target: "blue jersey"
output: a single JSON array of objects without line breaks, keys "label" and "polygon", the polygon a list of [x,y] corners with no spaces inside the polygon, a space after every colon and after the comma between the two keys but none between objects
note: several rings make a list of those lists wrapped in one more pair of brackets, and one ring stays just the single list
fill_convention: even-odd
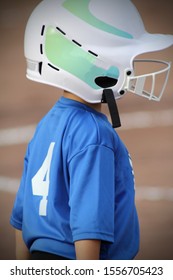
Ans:
[{"label": "blue jersey", "polygon": [[139,242],[139,228],[135,202],[134,176],[130,157],[126,148],[104,114],[98,112],[82,103],[62,97],[41,121],[37,127],[34,137],[28,146],[24,162],[24,168],[20,186],[15,201],[10,222],[16,228],[23,231],[23,238],[30,251],[38,250],[60,255],[72,259],[76,259],[74,242],[80,240],[97,239],[101,241],[100,259],[133,259],[138,252]]}]

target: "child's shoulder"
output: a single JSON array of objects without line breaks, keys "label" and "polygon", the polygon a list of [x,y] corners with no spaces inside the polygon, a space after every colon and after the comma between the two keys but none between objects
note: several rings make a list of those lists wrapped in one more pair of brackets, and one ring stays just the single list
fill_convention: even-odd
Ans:
[{"label": "child's shoulder", "polygon": [[67,131],[68,139],[70,138],[70,142],[71,142],[70,146],[77,147],[80,149],[82,149],[91,145],[103,145],[112,148],[114,145],[116,137],[116,134],[111,125],[108,121],[105,115],[102,114],[91,110],[74,110],[68,122],[68,127]]}]

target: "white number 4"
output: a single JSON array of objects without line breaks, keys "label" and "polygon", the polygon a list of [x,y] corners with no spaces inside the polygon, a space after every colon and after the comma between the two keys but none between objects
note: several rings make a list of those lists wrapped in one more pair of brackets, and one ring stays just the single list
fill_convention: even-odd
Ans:
[{"label": "white number 4", "polygon": [[39,211],[39,215],[42,216],[46,216],[47,214],[47,204],[48,200],[47,199],[49,191],[50,179],[50,169],[53,152],[54,147],[55,143],[53,142],[52,142],[49,147],[47,154],[44,161],[42,165],[38,171],[32,179],[32,189],[33,195],[40,196],[42,196],[42,199],[40,200]]}]

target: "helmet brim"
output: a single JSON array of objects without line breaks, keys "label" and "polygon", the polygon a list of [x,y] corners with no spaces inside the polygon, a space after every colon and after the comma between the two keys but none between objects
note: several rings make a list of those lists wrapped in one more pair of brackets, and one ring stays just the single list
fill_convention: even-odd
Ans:
[{"label": "helmet brim", "polygon": [[144,53],[157,51],[165,49],[173,45],[173,35],[153,34],[148,33],[144,33],[136,42],[135,43],[137,54],[141,54]]}]

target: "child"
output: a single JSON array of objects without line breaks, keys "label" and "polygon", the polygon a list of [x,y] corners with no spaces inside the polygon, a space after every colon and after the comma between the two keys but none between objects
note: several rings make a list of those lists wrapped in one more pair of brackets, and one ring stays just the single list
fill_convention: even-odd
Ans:
[{"label": "child", "polygon": [[[156,97],[153,86],[146,92],[145,81],[148,75],[134,76],[134,57],[141,53],[163,49],[173,44],[173,35],[152,35],[146,32],[141,18],[131,1],[77,0],[44,0],[34,10],[27,24],[25,35],[25,54],[27,61],[27,77],[32,80],[51,85],[64,89],[64,94],[38,125],[34,136],[28,146],[25,157],[23,174],[12,212],[11,219],[12,226],[16,228],[16,256],[19,260],[28,258],[30,251],[32,259],[77,259],[96,260],[133,259],[137,254],[139,247],[139,227],[135,201],[134,174],[129,153],[116,132],[108,121],[106,116],[100,112],[102,102],[108,102],[114,128],[120,125],[115,100],[125,94],[127,90],[150,99],[158,100],[162,97],[164,86]],[[155,61],[165,66],[163,73],[168,75],[170,66],[168,62]],[[150,74],[153,79],[160,75],[159,71]]]}]

